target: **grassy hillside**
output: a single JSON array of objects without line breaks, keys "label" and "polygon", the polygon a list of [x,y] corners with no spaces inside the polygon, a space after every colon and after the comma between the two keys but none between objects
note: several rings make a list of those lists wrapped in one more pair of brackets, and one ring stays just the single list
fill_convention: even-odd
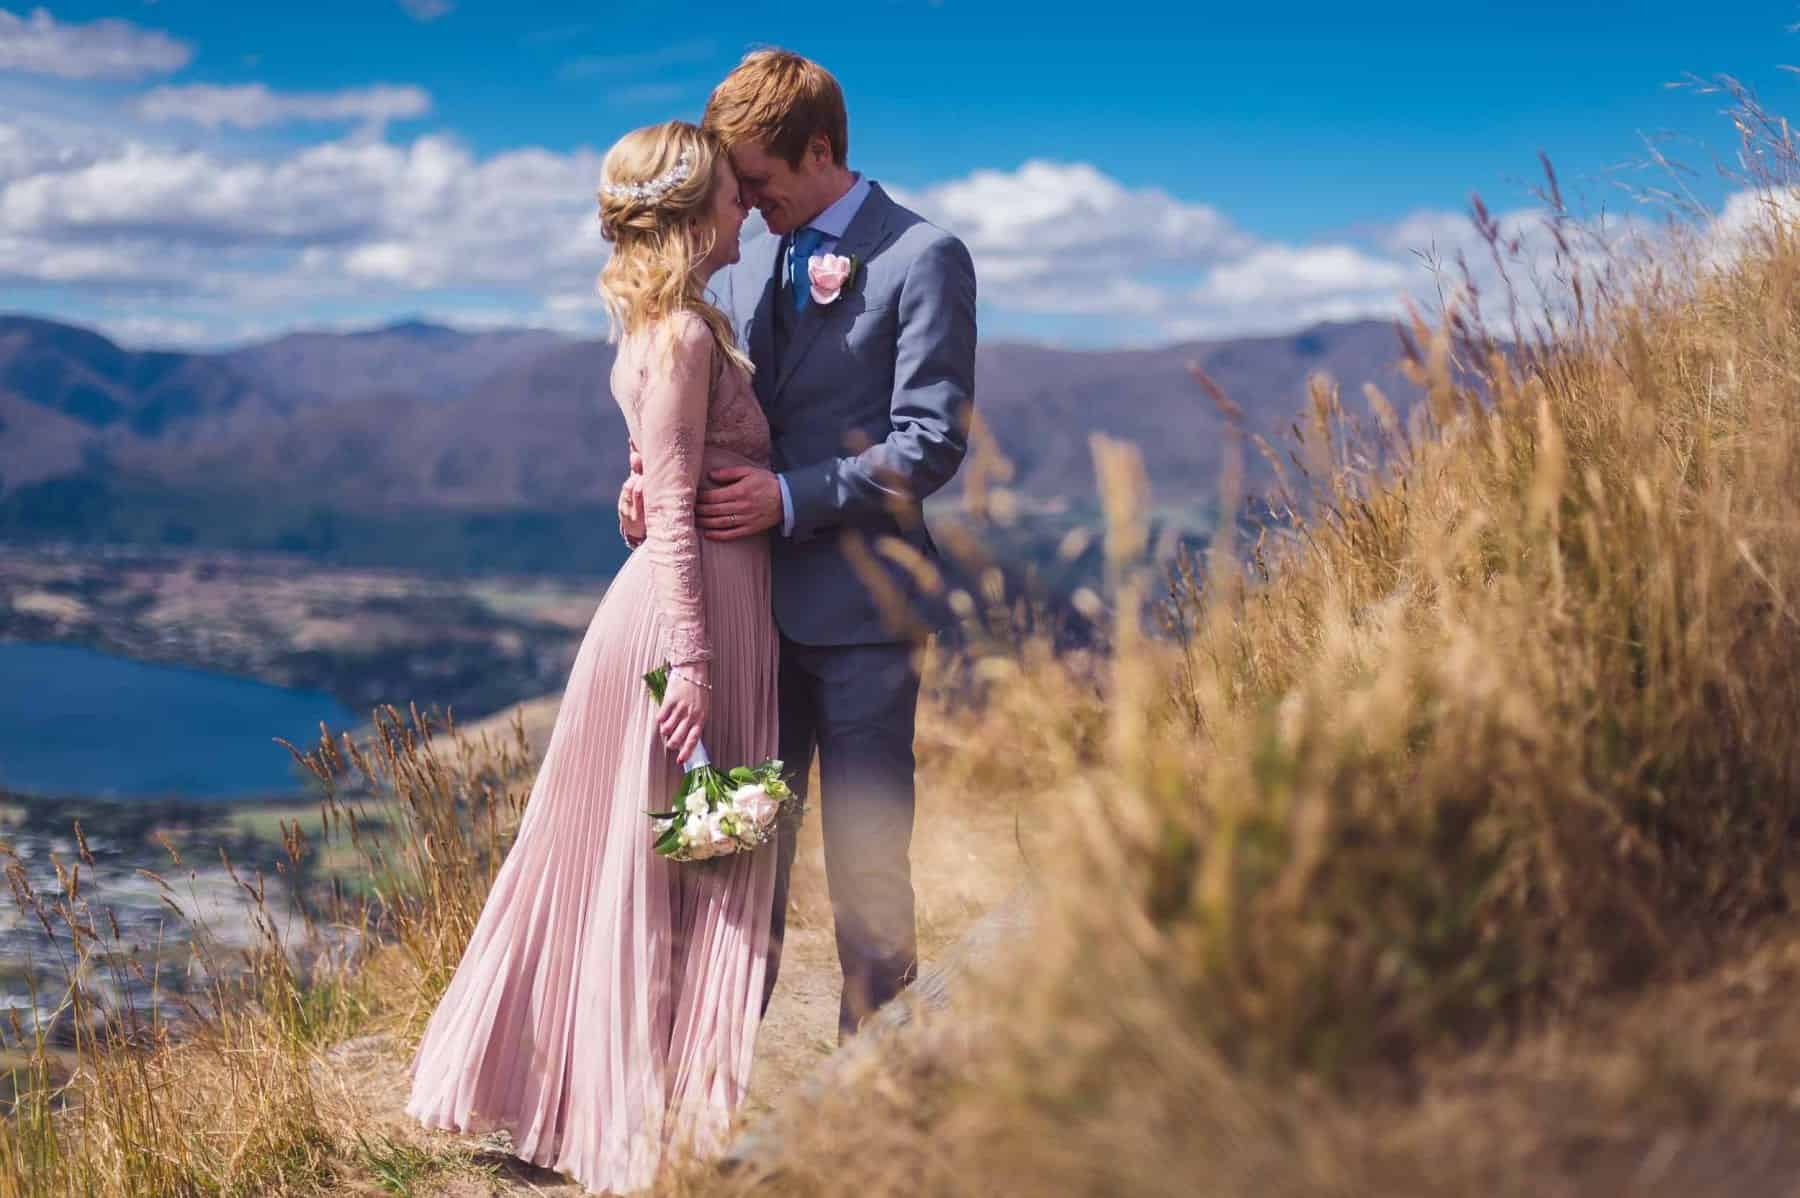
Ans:
[{"label": "grassy hillside", "polygon": [[[1729,1031],[1701,1018],[1683,981],[1740,969],[1763,980],[1790,976],[1800,781],[1800,452],[1800,240],[1769,210],[1735,257],[1710,238],[1665,244],[1660,260],[1584,269],[1572,247],[1554,265],[1572,289],[1508,350],[1474,311],[1417,331],[1416,379],[1430,391],[1431,436],[1406,438],[1371,398],[1397,467],[1387,476],[1358,468],[1375,456],[1334,436],[1347,422],[1334,387],[1320,383],[1292,482],[1321,501],[1293,539],[1188,568],[1162,609],[1170,636],[1150,639],[1133,598],[1145,594],[1136,455],[1115,444],[1094,447],[1113,515],[1116,638],[1103,668],[1031,654],[996,656],[985,673],[998,681],[970,717],[969,789],[1050,826],[1038,933],[952,1024],[890,1053],[889,1067],[792,1120],[785,1194],[1596,1192],[1636,1175],[1638,1193],[1701,1193],[1692,1172],[1654,1167],[1652,1146],[1708,1156],[1702,1176],[1757,1192],[1791,1163],[1765,1132],[1791,1116],[1793,1025],[1762,1012]],[[1449,1079],[1477,1073],[1490,1093],[1434,1105]],[[1636,1060],[1619,1048],[1627,995],[1667,1001],[1630,1015]]]},{"label": "grassy hillside", "polygon": [[[1179,564],[1169,586],[1148,559],[1142,463],[1130,448],[1100,439],[1093,447],[1108,521],[1110,643],[1101,651],[1060,657],[1014,634],[1005,594],[966,596],[972,659],[934,663],[922,735],[934,744],[921,784],[941,801],[1016,816],[1014,843],[972,842],[966,868],[1023,844],[1036,876],[1037,933],[972,984],[952,1018],[924,1022],[819,1104],[775,1111],[787,1132],[775,1193],[798,1195],[1749,1193],[1792,1185],[1800,1030],[1785,998],[1800,972],[1793,912],[1800,731],[1800,236],[1773,209],[1732,255],[1710,240],[1674,239],[1655,262],[1594,263],[1567,239],[1547,275],[1564,280],[1532,334],[1502,343],[1475,308],[1418,329],[1410,372],[1430,396],[1428,428],[1409,436],[1371,399],[1384,455],[1342,439],[1351,422],[1326,381],[1288,473],[1303,521],[1248,552]],[[342,787],[324,803],[325,826],[349,836],[359,777],[394,819],[386,840],[364,839],[377,906],[363,914],[371,946],[342,969],[296,974],[273,952],[257,957],[249,988],[183,1039],[116,1036],[82,1054],[74,1091],[86,1105],[55,1120],[40,1096],[0,1130],[0,1193],[446,1192],[470,1153],[343,1106],[313,1062],[332,1040],[378,1025],[407,1041],[454,965],[530,781],[522,746],[430,745],[397,719],[360,759],[314,758]],[[698,1168],[668,1178],[668,1194],[750,1194],[757,1179]]]}]

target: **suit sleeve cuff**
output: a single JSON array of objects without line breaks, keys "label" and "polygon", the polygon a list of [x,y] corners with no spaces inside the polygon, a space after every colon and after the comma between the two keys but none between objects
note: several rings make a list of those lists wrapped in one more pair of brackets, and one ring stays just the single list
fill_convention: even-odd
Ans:
[{"label": "suit sleeve cuff", "polygon": [[791,536],[795,541],[807,541],[816,535],[822,527],[839,522],[839,505],[836,500],[838,463],[835,459],[791,470],[779,476],[788,488],[792,502],[793,520]]},{"label": "suit sleeve cuff", "polygon": [[781,496],[783,512],[782,534],[790,538],[793,534],[795,515],[792,495],[789,483],[785,475],[777,475]]}]

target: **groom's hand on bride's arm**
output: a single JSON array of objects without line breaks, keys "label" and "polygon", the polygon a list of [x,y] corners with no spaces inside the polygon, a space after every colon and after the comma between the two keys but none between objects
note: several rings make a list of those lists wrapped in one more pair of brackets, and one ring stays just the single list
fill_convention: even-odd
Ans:
[{"label": "groom's hand on bride's arm", "polygon": [[635,548],[643,543],[647,535],[641,479],[640,475],[629,475],[622,486],[618,501],[619,529],[622,536],[631,547]]},{"label": "groom's hand on bride's arm", "polygon": [[719,468],[706,475],[707,488],[698,492],[696,508],[697,522],[704,536],[711,540],[728,541],[761,534],[784,523],[780,481],[775,474],[765,469],[745,466]]},{"label": "groom's hand on bride's arm", "polygon": [[631,449],[628,475],[621,488],[618,503],[620,532],[629,545],[634,549],[647,538],[642,485],[643,459],[636,449]]}]

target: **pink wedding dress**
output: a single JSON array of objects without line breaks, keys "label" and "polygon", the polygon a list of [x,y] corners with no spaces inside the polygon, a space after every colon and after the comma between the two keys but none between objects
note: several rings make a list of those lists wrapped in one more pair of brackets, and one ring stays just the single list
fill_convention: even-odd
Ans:
[{"label": "pink wedding dress", "polygon": [[722,1148],[748,1079],[760,1013],[774,882],[775,846],[686,865],[653,854],[647,811],[667,811],[680,769],[661,741],[642,675],[662,663],[710,660],[713,700],[703,739],[715,762],[756,763],[777,754],[777,636],[771,611],[768,542],[761,537],[718,543],[699,538],[694,521],[694,491],[703,471],[730,464],[769,465],[769,430],[747,377],[716,348],[702,321],[682,313],[668,354],[642,337],[625,338],[611,373],[612,389],[645,461],[646,540],[605,592],[582,641],[523,817],[470,940],[412,1060],[408,1113],[427,1126],[467,1133],[506,1129],[518,1157],[569,1174],[592,1191],[623,1193],[648,1187],[671,1147],[711,1156]]}]

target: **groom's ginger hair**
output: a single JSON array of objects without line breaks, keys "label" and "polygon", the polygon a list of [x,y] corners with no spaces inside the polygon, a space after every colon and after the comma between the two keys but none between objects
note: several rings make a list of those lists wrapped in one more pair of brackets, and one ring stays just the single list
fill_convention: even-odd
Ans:
[{"label": "groom's ginger hair", "polygon": [[720,139],[726,148],[748,141],[764,146],[767,152],[798,168],[810,138],[819,133],[826,138],[836,165],[847,165],[848,139],[847,116],[842,90],[836,79],[820,65],[796,53],[779,49],[752,51],[710,94],[701,125]]}]

